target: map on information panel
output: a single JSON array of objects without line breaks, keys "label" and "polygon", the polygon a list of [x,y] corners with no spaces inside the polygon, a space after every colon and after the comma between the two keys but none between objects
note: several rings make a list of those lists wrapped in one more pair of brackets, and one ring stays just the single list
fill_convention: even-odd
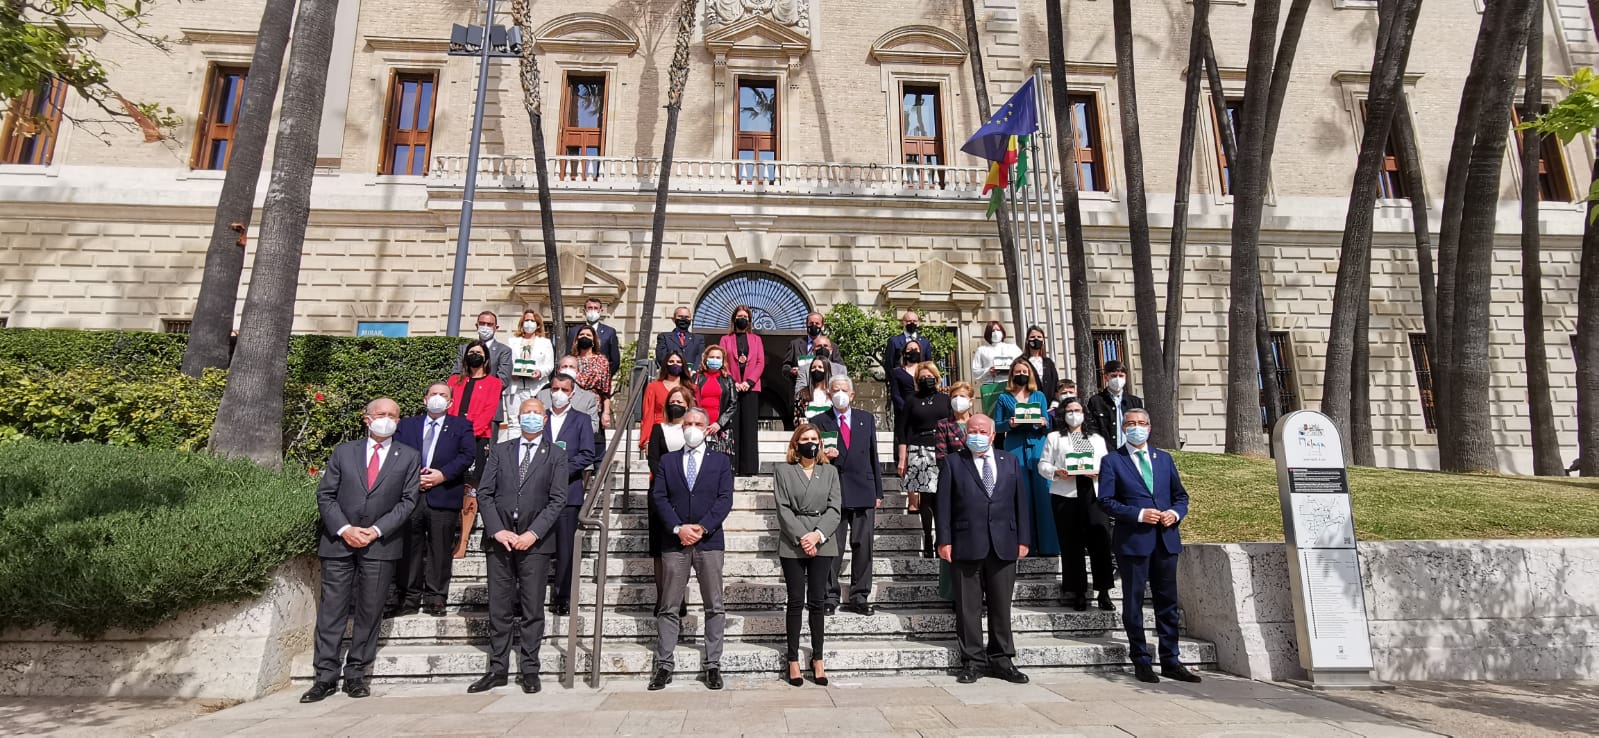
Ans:
[{"label": "map on information panel", "polygon": [[1294,494],[1290,496],[1293,507],[1293,520],[1295,527],[1295,541],[1300,548],[1352,548],[1355,544],[1354,532],[1348,494]]}]

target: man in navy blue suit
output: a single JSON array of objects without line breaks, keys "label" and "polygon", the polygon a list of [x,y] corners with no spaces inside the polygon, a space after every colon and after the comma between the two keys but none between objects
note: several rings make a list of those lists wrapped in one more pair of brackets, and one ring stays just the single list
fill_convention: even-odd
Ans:
[{"label": "man in navy blue suit", "polygon": [[690,408],[682,419],[684,448],[662,456],[651,492],[662,531],[661,598],[656,611],[658,635],[654,673],[647,689],[660,690],[671,682],[675,665],[674,651],[681,631],[680,609],[685,601],[691,569],[697,578],[704,607],[705,681],[708,688],[718,691],[724,687],[720,669],[725,621],[722,578],[725,544],[722,527],[733,505],[733,468],[728,455],[707,449],[705,441],[708,418],[702,410]]},{"label": "man in navy blue suit", "polygon": [[465,417],[445,415],[452,401],[452,391],[448,384],[440,382],[429,386],[425,399],[426,413],[400,419],[395,436],[396,442],[417,450],[421,455],[420,489],[424,497],[415,508],[405,531],[404,555],[386,615],[391,617],[420,609],[435,617],[444,616],[455,548],[461,532],[461,511],[465,497],[465,473],[475,459],[476,451],[472,425]]},{"label": "man in navy blue suit", "polygon": [[584,486],[585,472],[595,462],[597,453],[591,419],[586,414],[572,409],[573,380],[565,374],[555,374],[550,381],[552,403],[546,424],[548,435],[567,453],[569,482],[566,503],[558,520],[556,530],[555,584],[550,609],[557,615],[569,615],[571,602],[572,559],[579,512],[584,502]]},{"label": "man in navy blue suit", "polygon": [[599,299],[591,297],[585,300],[583,322],[571,325],[568,330],[567,343],[563,353],[576,354],[575,348],[578,332],[585,323],[594,328],[597,344],[594,348],[595,353],[606,356],[610,364],[610,371],[614,375],[620,371],[620,345],[615,329],[602,323],[603,313],[603,304]]},{"label": "man in navy blue suit", "polygon": [[928,360],[934,359],[930,340],[919,333],[919,314],[913,310],[907,310],[902,316],[902,324],[904,332],[890,338],[886,349],[884,369],[888,371],[900,365],[902,355],[907,345],[914,343],[921,348],[921,356]]},{"label": "man in navy blue suit", "polygon": [[841,576],[843,556],[835,557],[828,584],[827,612],[832,615],[839,609],[870,617],[875,611],[869,600],[872,589],[872,553],[875,530],[875,514],[883,499],[882,473],[875,430],[875,418],[871,413],[850,407],[854,398],[853,383],[847,376],[835,376],[830,381],[832,410],[809,419],[825,434],[837,434],[839,445],[826,451],[831,464],[839,471],[842,496],[841,524],[837,535],[840,541],[848,540],[851,563],[851,581],[848,598],[842,596]]},{"label": "man in navy blue suit", "polygon": [[1138,680],[1154,684],[1160,681],[1153,668],[1143,625],[1143,594],[1146,582],[1151,588],[1159,636],[1160,675],[1185,682],[1200,682],[1200,677],[1187,670],[1179,660],[1178,626],[1179,620],[1176,576],[1182,543],[1178,525],[1188,512],[1188,496],[1170,455],[1149,446],[1150,418],[1145,409],[1133,408],[1124,412],[1123,431],[1128,442],[1102,460],[1099,474],[1098,501],[1108,516],[1115,520],[1111,542],[1122,574],[1122,618]]},{"label": "man in navy blue suit", "polygon": [[657,334],[655,353],[658,366],[664,368],[666,357],[673,351],[679,352],[683,358],[685,367],[696,369],[699,365],[706,346],[704,337],[691,332],[692,314],[688,306],[678,306],[673,313],[673,330]]},{"label": "man in navy blue suit", "polygon": [[[965,685],[976,681],[986,668],[991,675],[1020,685],[1030,680],[1014,665],[1015,649],[1011,626],[1011,608],[1018,560],[1026,557],[1033,543],[1030,503],[1018,457],[993,447],[994,423],[988,416],[977,414],[968,419],[965,449],[940,461],[935,512],[936,547],[939,557],[951,565],[957,621],[956,626],[962,664],[956,680]],[[989,631],[986,650],[982,638],[982,621],[985,599]]]}]

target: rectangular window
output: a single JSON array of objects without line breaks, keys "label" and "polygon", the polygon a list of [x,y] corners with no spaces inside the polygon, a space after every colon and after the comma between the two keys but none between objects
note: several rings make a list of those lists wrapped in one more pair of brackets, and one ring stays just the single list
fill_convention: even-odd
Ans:
[{"label": "rectangular window", "polygon": [[184,319],[162,319],[162,332],[170,334],[189,334],[193,321]]},{"label": "rectangular window", "polygon": [[423,176],[428,173],[435,105],[436,77],[434,73],[396,73],[392,75],[385,118],[383,156],[379,174]]},{"label": "rectangular window", "polygon": [[[1548,202],[1570,202],[1573,198],[1573,193],[1566,167],[1563,149],[1558,138],[1554,136],[1542,136],[1541,143],[1538,174],[1541,200]],[[1514,110],[1512,120],[1513,125],[1519,125],[1524,118],[1528,117],[1524,106],[1517,105]],[[1518,163],[1524,137],[1533,132],[1527,131],[1513,131],[1517,145]],[[1540,114],[1548,111],[1548,105],[1543,105],[1540,110]]]},{"label": "rectangular window", "polygon": [[[1390,130],[1384,145],[1382,164],[1378,174],[1378,198],[1383,199],[1405,199],[1409,197],[1406,177],[1398,155],[1399,149],[1397,135],[1399,126],[1390,126]],[[1368,120],[1367,101],[1361,100],[1360,107],[1363,122]]]},{"label": "rectangular window", "polygon": [[[734,154],[739,161],[776,161],[778,149],[778,93],[776,80],[742,79],[738,81],[738,121]],[[738,181],[743,182],[770,182],[776,179],[776,168],[772,166],[742,165],[738,167]]]},{"label": "rectangular window", "polygon": [[[592,158],[603,156],[606,124],[606,78],[601,75],[572,75],[567,76],[563,95],[559,147],[562,156]],[[563,161],[558,175],[563,179],[597,179],[599,163],[595,161]]]},{"label": "rectangular window", "polygon": [[1232,195],[1230,176],[1230,163],[1227,159],[1222,137],[1225,130],[1232,133],[1235,146],[1237,139],[1237,120],[1241,116],[1243,103],[1242,99],[1226,99],[1224,106],[1227,117],[1227,128],[1222,128],[1220,122],[1216,118],[1214,105],[1210,109],[1214,133],[1216,138],[1214,142],[1218,166],[1220,194],[1225,195]]},{"label": "rectangular window", "polygon": [[914,187],[941,188],[945,185],[942,170],[931,169],[945,164],[939,86],[922,84],[915,85],[907,84],[902,87],[902,155],[904,163],[911,166],[907,173],[907,184]]},{"label": "rectangular window", "polygon": [[247,66],[212,65],[209,71],[196,130],[196,141],[191,160],[191,168],[201,170],[225,170],[230,156],[248,74]]},{"label": "rectangular window", "polygon": [[55,144],[58,138],[68,86],[63,80],[52,77],[42,82],[33,91],[13,100],[6,114],[0,136],[3,152],[0,164],[47,165],[51,163]]},{"label": "rectangular window", "polygon": [[[1091,331],[1091,338],[1096,352],[1095,376],[1095,389],[1103,385],[1103,368],[1106,362],[1112,360],[1118,360],[1128,367],[1128,384],[1131,385],[1132,381],[1126,346],[1126,331]],[[1079,387],[1080,392],[1089,392],[1088,388]]]},{"label": "rectangular window", "polygon": [[1110,192],[1105,166],[1102,128],[1097,94],[1091,93],[1071,93],[1069,97],[1071,109],[1074,157],[1077,168],[1078,191]]},{"label": "rectangular window", "polygon": [[1410,334],[1409,340],[1421,403],[1422,414],[1426,431],[1436,432],[1437,428],[1435,417],[1435,404],[1433,386],[1433,373],[1425,334]]},{"label": "rectangular window", "polygon": [[[1299,409],[1299,402],[1294,383],[1294,360],[1288,332],[1270,332],[1272,355],[1275,363],[1279,392],[1278,408],[1282,415]],[[1260,404],[1263,427],[1267,433],[1272,429],[1267,424],[1267,415],[1265,407],[1264,383],[1262,379],[1259,383],[1261,394]]]}]

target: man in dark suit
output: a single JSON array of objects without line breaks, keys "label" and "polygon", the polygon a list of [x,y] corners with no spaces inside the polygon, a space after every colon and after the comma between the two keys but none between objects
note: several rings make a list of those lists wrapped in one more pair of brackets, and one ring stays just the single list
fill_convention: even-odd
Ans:
[{"label": "man in dark suit", "polygon": [[1105,362],[1103,373],[1103,389],[1086,400],[1084,432],[1097,434],[1104,438],[1107,449],[1116,449],[1125,444],[1126,440],[1123,430],[1124,417],[1129,410],[1144,408],[1141,398],[1126,391],[1127,373],[1125,365],[1116,359]]},{"label": "man in dark suit", "polygon": [[369,675],[375,657],[384,599],[403,551],[403,530],[417,502],[421,462],[417,451],[392,441],[398,425],[399,407],[392,399],[381,398],[367,404],[364,420],[369,431],[364,439],[342,443],[331,454],[316,492],[320,516],[318,553],[321,563],[321,586],[314,647],[315,684],[301,697],[301,702],[318,702],[335,693],[340,676],[340,647],[353,612],[353,625],[348,654],[343,660],[344,691],[354,699],[370,696]]},{"label": "man in dark suit", "polygon": [[[495,339],[497,328],[497,315],[490,311],[484,311],[477,316],[477,338],[484,343],[488,351],[486,369],[488,373],[500,379],[503,388],[502,395],[511,392],[513,387],[512,380],[513,352],[509,346]],[[471,344],[461,345],[452,373],[462,374],[466,354]],[[505,422],[503,401],[496,413],[495,420],[496,424]]]},{"label": "man in dark suit", "polygon": [[545,435],[545,408],[539,400],[530,397],[519,406],[519,436],[495,445],[490,451],[477,492],[484,527],[483,546],[487,563],[490,650],[487,673],[467,688],[471,694],[507,685],[512,629],[519,614],[521,618],[519,660],[522,691],[535,694],[541,690],[539,653],[545,630],[544,602],[549,578],[551,557],[555,551],[553,533],[564,505],[569,481],[567,454]]},{"label": "man in dark suit", "polygon": [[670,352],[677,351],[683,356],[685,366],[694,369],[698,367],[706,345],[704,337],[691,332],[692,314],[687,306],[679,306],[674,311],[673,319],[674,329],[657,335],[655,350],[655,355],[658,366],[663,367],[665,359]]},{"label": "man in dark suit", "polygon": [[[813,357],[817,341],[825,329],[825,318],[820,312],[812,312],[806,318],[806,335],[792,340],[787,347],[781,366],[785,379],[775,387],[781,399],[787,399],[779,407],[793,407],[798,388],[804,386],[806,377],[802,377],[800,373],[809,371],[809,357]],[[786,430],[793,431],[795,426],[792,414],[784,414],[783,420]]]},{"label": "man in dark suit", "polygon": [[395,441],[419,452],[421,457],[420,488],[423,498],[417,505],[404,532],[405,554],[387,617],[421,609],[436,617],[444,616],[455,547],[462,532],[461,511],[465,497],[465,473],[475,459],[476,447],[471,423],[463,417],[445,414],[453,398],[449,384],[438,382],[428,388],[425,400],[426,413],[399,420]]},{"label": "man in dark suit", "polygon": [[[979,414],[968,419],[965,450],[945,457],[940,463],[935,511],[936,546],[939,557],[951,565],[962,666],[956,680],[965,685],[976,681],[984,671],[1012,683],[1027,683],[1029,678],[1014,666],[1015,648],[1011,627],[1011,608],[1018,560],[1026,557],[1033,544],[1030,499],[1026,491],[1023,471],[1016,456],[993,447],[994,425],[992,418]],[[985,600],[989,634],[986,651],[982,639],[982,619]]]},{"label": "man in dark suit", "polygon": [[556,529],[555,582],[550,608],[557,615],[569,615],[572,602],[572,571],[574,540],[578,525],[578,514],[585,500],[584,484],[586,472],[598,457],[590,416],[571,408],[573,381],[562,373],[551,379],[553,401],[546,422],[546,433],[567,454],[569,483],[565,505],[560,515]]},{"label": "man in dark suit", "polygon": [[830,379],[833,409],[810,419],[823,433],[838,435],[838,446],[825,451],[831,463],[838,469],[842,491],[841,524],[837,535],[840,541],[848,540],[851,560],[851,584],[848,596],[843,596],[841,583],[842,555],[835,558],[828,585],[828,615],[839,609],[870,617],[875,611],[869,600],[872,589],[872,553],[876,511],[881,505],[883,494],[882,474],[873,414],[850,407],[854,398],[853,383],[847,376],[837,376]]},{"label": "man in dark suit", "polygon": [[615,329],[602,323],[603,313],[603,305],[599,299],[591,297],[585,300],[583,320],[572,325],[568,330],[567,344],[564,349],[565,353],[574,353],[578,332],[585,323],[592,326],[596,336],[597,344],[594,348],[595,352],[608,358],[611,373],[615,375],[621,368],[620,343]]},{"label": "man in dark suit", "polygon": [[919,314],[913,310],[907,310],[902,316],[903,333],[890,338],[886,348],[884,369],[887,371],[900,366],[903,352],[908,344],[914,343],[921,347],[921,354],[925,360],[933,360],[932,346],[929,339],[919,333]]},{"label": "man in dark suit", "polygon": [[1155,684],[1161,680],[1152,667],[1143,624],[1143,594],[1146,583],[1150,586],[1159,635],[1160,675],[1186,682],[1200,682],[1200,677],[1187,670],[1179,660],[1178,628],[1179,624],[1177,575],[1181,540],[1178,525],[1188,512],[1188,496],[1171,457],[1149,445],[1150,419],[1146,410],[1135,408],[1125,412],[1124,432],[1128,442],[1101,460],[1098,485],[1098,502],[1107,514],[1116,521],[1112,534],[1112,546],[1122,578],[1122,618],[1138,680]]},{"label": "man in dark suit", "polygon": [[674,652],[681,632],[681,609],[686,599],[690,571],[697,577],[704,607],[705,681],[708,688],[718,691],[724,687],[720,670],[725,622],[722,576],[725,548],[723,525],[733,506],[733,470],[730,458],[722,453],[707,450],[705,439],[708,420],[702,409],[689,409],[682,420],[684,448],[662,456],[651,492],[663,538],[661,558],[661,599],[656,609],[658,637],[655,654],[655,670],[647,689],[662,690],[672,681],[675,664]]}]

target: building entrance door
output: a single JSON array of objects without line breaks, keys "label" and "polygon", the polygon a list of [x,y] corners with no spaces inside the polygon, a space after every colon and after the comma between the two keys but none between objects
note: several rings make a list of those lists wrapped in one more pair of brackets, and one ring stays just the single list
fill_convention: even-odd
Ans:
[{"label": "building entrance door", "polygon": [[787,280],[767,272],[748,270],[733,273],[721,278],[702,294],[694,308],[695,331],[705,337],[708,345],[716,343],[729,332],[732,313],[739,305],[747,305],[753,313],[754,328],[763,343],[765,368],[762,378],[762,427],[789,427],[793,411],[793,379],[781,370],[781,365],[789,343],[795,338],[805,335],[805,319],[812,310],[809,301]]}]

